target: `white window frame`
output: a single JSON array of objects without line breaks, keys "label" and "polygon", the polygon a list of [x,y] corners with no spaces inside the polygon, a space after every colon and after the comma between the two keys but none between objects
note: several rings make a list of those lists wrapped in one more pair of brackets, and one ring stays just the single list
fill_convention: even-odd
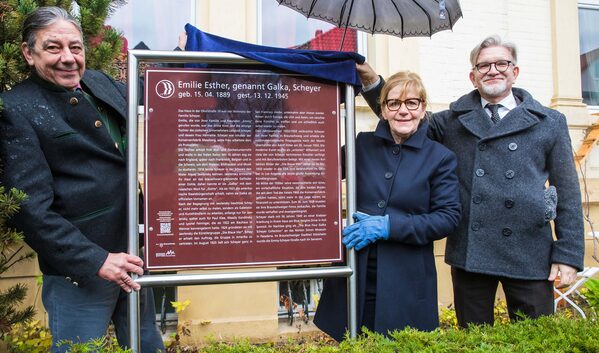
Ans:
[{"label": "white window frame", "polygon": [[[588,9],[595,10],[599,11],[599,0],[586,0],[582,1],[578,1],[578,9]],[[599,113],[599,105],[587,105],[587,106],[589,113],[593,114],[595,113]]]},{"label": "white window frame", "polygon": [[[196,4],[197,0],[186,0],[189,1],[189,6],[183,9],[184,8],[175,10],[183,14],[188,14],[187,18],[187,22],[195,26],[196,15]],[[177,46],[177,36],[174,36],[171,40],[172,42],[165,48],[161,48],[161,50],[171,50]],[[137,43],[131,36],[127,36],[127,33],[123,33],[129,42],[128,44],[132,49]],[[106,24],[114,26],[112,23],[112,18],[111,20],[110,15],[107,19]],[[147,45],[149,45],[151,50],[157,50],[154,46],[146,42],[143,42]],[[138,0],[135,2],[139,2],[139,5],[144,5],[146,0]],[[184,23],[182,23],[177,33],[183,32],[183,27]],[[136,0],[129,0],[126,5],[134,6],[132,3]],[[117,30],[122,31],[122,28],[115,27]],[[164,2],[164,6],[168,6],[168,2]],[[133,21],[139,21],[139,19],[130,19]],[[120,8],[116,8],[116,12],[118,12]],[[162,1],[159,5],[163,5]],[[149,3],[147,6],[151,6]]]}]

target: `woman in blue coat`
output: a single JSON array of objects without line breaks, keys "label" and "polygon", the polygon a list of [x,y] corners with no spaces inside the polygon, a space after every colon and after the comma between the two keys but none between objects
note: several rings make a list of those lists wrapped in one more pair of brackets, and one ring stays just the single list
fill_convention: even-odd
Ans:
[{"label": "woman in blue coat", "polygon": [[[429,331],[438,327],[437,279],[433,249],[433,242],[450,234],[458,225],[460,214],[458,183],[456,174],[457,160],[452,152],[427,137],[428,124],[426,118],[426,92],[419,75],[409,72],[399,72],[388,79],[381,93],[382,118],[375,131],[357,134],[356,145],[357,185],[357,213],[353,215],[356,222],[343,230],[343,242],[348,249],[353,247],[356,251],[358,290],[358,326],[383,334],[408,327]],[[326,279],[314,324],[338,341],[342,340],[347,328],[347,284],[344,278]]]}]

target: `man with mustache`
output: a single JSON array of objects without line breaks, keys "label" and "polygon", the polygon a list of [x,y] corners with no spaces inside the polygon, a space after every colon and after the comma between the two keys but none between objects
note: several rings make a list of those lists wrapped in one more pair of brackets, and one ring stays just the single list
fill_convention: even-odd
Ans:
[{"label": "man with mustache", "polygon": [[[464,327],[470,324],[494,324],[494,302],[498,284],[502,284],[511,320],[516,320],[522,317],[534,318],[553,313],[553,283],[559,277],[561,286],[570,285],[583,266],[584,248],[584,233],[580,190],[572,152],[566,117],[560,112],[544,107],[525,90],[512,87],[519,74],[516,45],[491,35],[475,47],[470,54],[471,69],[469,77],[475,89],[451,104],[448,110],[434,114],[430,119],[429,136],[445,145],[457,155],[462,209],[462,218],[457,230],[447,237],[445,260],[451,267],[456,312],[459,325]],[[376,113],[381,113],[377,101],[383,82],[368,64],[357,65],[364,88],[363,96]],[[551,220],[554,224],[556,240],[552,235]]]},{"label": "man with mustache", "polygon": [[129,346],[127,322],[127,293],[141,290],[141,346],[143,352],[165,351],[162,340],[155,324],[155,312],[151,289],[141,289],[128,273],[143,274],[143,260],[127,253],[127,211],[126,130],[127,102],[125,85],[98,71],[85,70],[85,51],[80,24],[64,10],[58,7],[40,7],[27,16],[23,24],[21,51],[31,70],[30,77],[3,94],[4,108],[0,117],[0,156],[3,167],[2,180],[4,185],[22,190],[29,196],[12,222],[15,227],[24,233],[27,244],[36,251],[43,276],[42,300],[47,311],[53,342],[52,352],[65,352],[69,345],[57,347],[56,343],[65,340],[84,342],[104,336],[110,322],[114,323],[117,339],[122,346]]}]

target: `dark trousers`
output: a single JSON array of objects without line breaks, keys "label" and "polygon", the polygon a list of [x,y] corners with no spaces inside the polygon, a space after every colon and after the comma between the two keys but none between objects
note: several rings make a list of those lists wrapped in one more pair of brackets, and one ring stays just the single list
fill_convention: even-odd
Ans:
[{"label": "dark trousers", "polygon": [[524,317],[535,318],[544,315],[551,315],[554,311],[553,282],[545,280],[523,280],[468,272],[453,266],[451,270],[453,283],[454,303],[459,327],[465,327],[470,324],[487,324],[492,325],[494,321],[494,303],[498,284],[501,283],[505,294],[510,320],[515,321]]}]

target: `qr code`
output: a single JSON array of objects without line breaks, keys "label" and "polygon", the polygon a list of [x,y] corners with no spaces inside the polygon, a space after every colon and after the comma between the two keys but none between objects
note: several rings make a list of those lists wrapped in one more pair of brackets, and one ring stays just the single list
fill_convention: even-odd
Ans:
[{"label": "qr code", "polygon": [[168,223],[160,223],[160,233],[162,234],[171,233],[171,224],[170,222]]}]

